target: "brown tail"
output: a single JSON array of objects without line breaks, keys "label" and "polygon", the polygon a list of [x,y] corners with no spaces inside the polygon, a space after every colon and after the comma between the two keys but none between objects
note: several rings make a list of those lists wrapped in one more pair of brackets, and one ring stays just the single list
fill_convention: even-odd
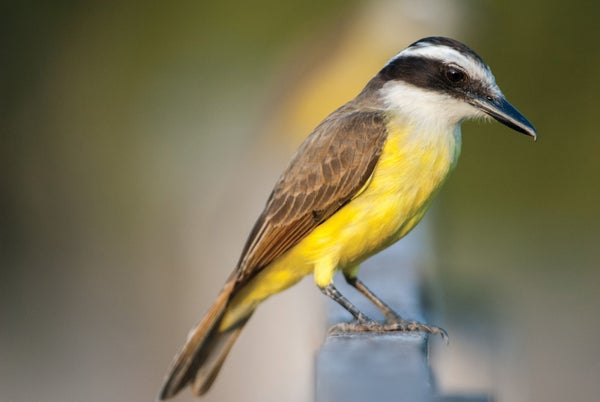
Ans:
[{"label": "brown tail", "polygon": [[248,319],[248,317],[233,327],[223,332],[219,332],[219,326],[234,286],[235,281],[233,280],[227,283],[214,304],[200,323],[190,333],[185,345],[174,361],[159,396],[160,401],[173,397],[184,387],[191,384],[193,393],[198,396],[205,394],[213,383],[227,355]]}]

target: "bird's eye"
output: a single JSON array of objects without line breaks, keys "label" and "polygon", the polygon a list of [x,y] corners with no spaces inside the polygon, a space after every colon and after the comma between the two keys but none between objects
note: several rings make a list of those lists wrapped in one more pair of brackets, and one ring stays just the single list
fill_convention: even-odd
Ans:
[{"label": "bird's eye", "polygon": [[464,81],[466,77],[466,74],[461,70],[455,67],[451,66],[447,68],[446,73],[446,77],[450,82],[455,84]]}]

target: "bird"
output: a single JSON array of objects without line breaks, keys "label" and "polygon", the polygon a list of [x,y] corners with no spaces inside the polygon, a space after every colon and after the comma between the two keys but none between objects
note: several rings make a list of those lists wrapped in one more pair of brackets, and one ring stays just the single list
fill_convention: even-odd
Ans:
[{"label": "bird", "polygon": [[[461,123],[468,119],[492,118],[518,132],[537,138],[536,128],[503,96],[489,67],[480,56],[463,43],[447,37],[433,36],[416,41],[390,59],[357,96],[331,113],[315,128],[299,147],[275,185],[243,248],[239,261],[215,301],[199,324],[192,329],[183,348],[173,361],[159,395],[160,400],[170,399],[188,385],[195,396],[204,395],[212,385],[236,339],[261,302],[312,274],[317,287],[351,314],[356,325],[371,330],[423,331],[445,335],[441,328],[403,319],[369,289],[358,277],[361,262],[401,239],[421,220],[435,195],[457,163],[461,148]],[[373,321],[340,293],[333,283],[334,273],[341,271],[346,281],[370,300],[385,316],[385,322]]]}]

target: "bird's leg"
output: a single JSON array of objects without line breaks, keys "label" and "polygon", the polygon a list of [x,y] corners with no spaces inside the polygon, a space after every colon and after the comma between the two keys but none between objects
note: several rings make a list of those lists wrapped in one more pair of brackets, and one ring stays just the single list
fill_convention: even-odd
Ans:
[{"label": "bird's leg", "polygon": [[388,323],[394,323],[399,321],[403,321],[400,315],[399,315],[394,311],[383,301],[378,297],[360,280],[355,276],[347,275],[344,272],[344,276],[347,282],[361,293],[375,305],[385,316]]},{"label": "bird's leg", "polygon": [[349,312],[361,323],[371,322],[371,320],[347,299],[338,291],[332,283],[330,283],[323,287],[319,287],[322,292],[343,307]]},{"label": "bird's leg", "polygon": [[402,319],[380,300],[376,297],[359,281],[364,289],[384,306],[393,314],[393,321],[389,321],[384,324],[371,320],[339,292],[335,286],[331,283],[323,287],[319,287],[322,292],[342,306],[356,318],[357,323],[340,323],[333,326],[329,331],[330,334],[335,334],[351,332],[389,332],[393,331],[412,332],[421,331],[432,334],[439,334],[445,339],[447,339],[447,332],[441,328],[420,323],[416,321],[407,321]]},{"label": "bird's leg", "polygon": [[367,322],[359,322],[358,324],[334,327],[332,332],[361,332],[372,331],[377,332],[398,331],[409,332],[422,331],[431,334],[440,334],[444,340],[448,338],[447,332],[443,329],[439,327],[420,323],[416,321],[409,321],[405,320],[371,291],[367,286],[354,275],[348,274],[344,272],[345,279],[349,284],[355,288],[373,303],[386,317],[386,323],[382,324],[373,321]]}]

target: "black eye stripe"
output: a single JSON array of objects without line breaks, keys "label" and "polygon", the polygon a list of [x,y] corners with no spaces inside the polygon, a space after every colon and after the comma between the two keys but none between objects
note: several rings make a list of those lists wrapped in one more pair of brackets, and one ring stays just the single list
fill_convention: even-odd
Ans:
[{"label": "black eye stripe", "polygon": [[383,68],[379,73],[385,81],[392,80],[402,80],[420,86],[424,86],[439,74],[440,71],[443,71],[444,65],[441,61],[422,57],[412,56],[400,57],[392,61]]},{"label": "black eye stripe", "polygon": [[420,56],[406,56],[396,58],[386,65],[379,73],[377,82],[382,84],[389,81],[402,81],[415,86],[429,90],[445,93],[451,96],[462,99],[466,99],[482,90],[483,86],[479,80],[472,77],[461,66],[437,59]]}]

